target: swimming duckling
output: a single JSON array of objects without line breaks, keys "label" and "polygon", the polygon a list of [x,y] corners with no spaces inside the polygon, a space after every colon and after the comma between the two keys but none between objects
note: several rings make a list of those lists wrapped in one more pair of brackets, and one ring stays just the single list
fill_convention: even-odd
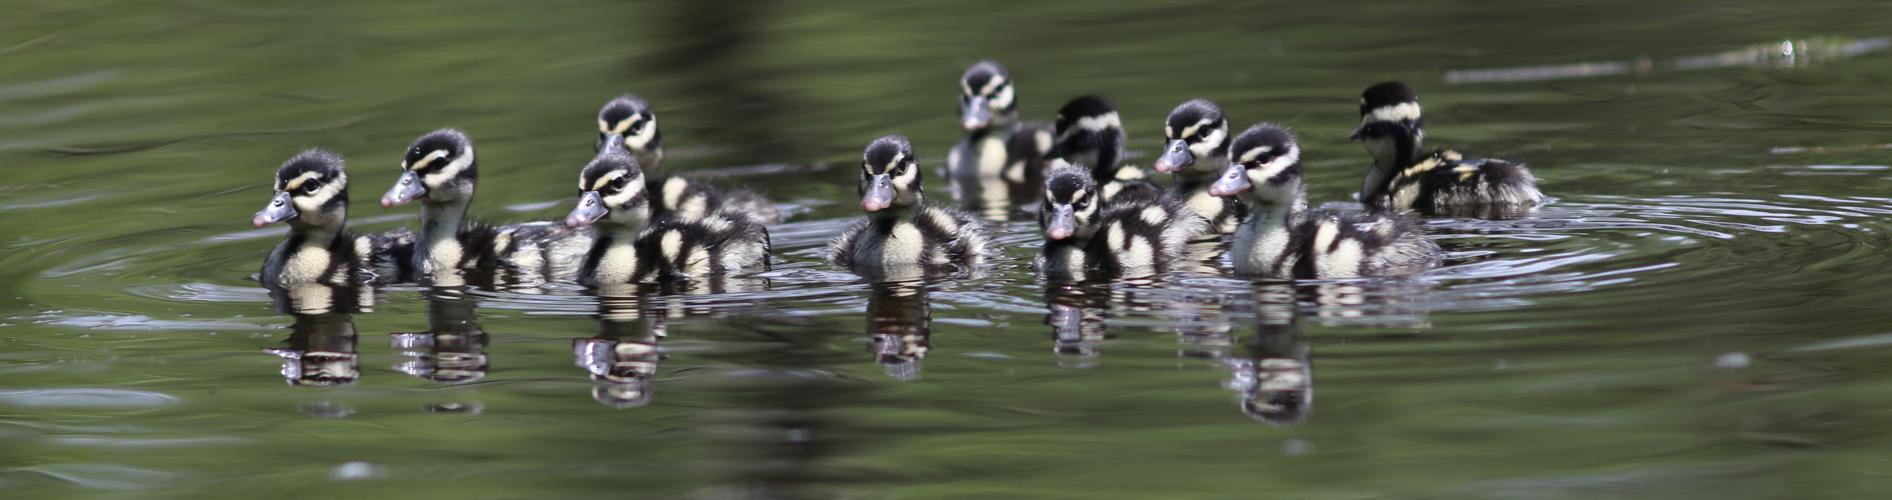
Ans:
[{"label": "swimming duckling", "polygon": [[1415,274],[1439,266],[1442,252],[1409,216],[1309,211],[1301,176],[1300,151],[1292,133],[1276,124],[1256,124],[1238,136],[1231,145],[1231,162],[1210,190],[1215,196],[1241,196],[1252,210],[1237,232],[1230,252],[1237,274],[1274,278],[1342,278]]},{"label": "swimming duckling", "polygon": [[461,269],[486,270],[502,269],[550,279],[568,279],[575,275],[592,238],[587,232],[570,230],[549,221],[498,226],[464,220],[475,191],[478,170],[474,144],[462,131],[449,128],[424,134],[407,149],[401,164],[401,176],[380,200],[383,208],[391,208],[419,199],[422,206],[422,226],[411,264],[418,273],[426,277]]},{"label": "swimming duckling", "polygon": [[1013,203],[1029,203],[1042,185],[1043,155],[1051,147],[1052,131],[1047,124],[1016,124],[1017,104],[1014,84],[1005,68],[992,61],[980,61],[967,69],[960,79],[961,126],[968,134],[949,151],[947,166],[954,195],[968,208],[979,211],[990,219],[1003,220]]},{"label": "swimming duckling", "polygon": [[[694,220],[723,209],[729,209],[731,213],[744,215],[765,225],[781,222],[781,212],[772,202],[754,191],[742,189],[724,191],[701,179],[680,175],[652,175],[646,184],[657,188],[658,197],[652,200],[651,211],[655,217],[675,213],[685,219]],[[608,101],[598,112],[600,134],[595,149],[601,154],[609,147],[628,152],[636,158],[641,168],[656,171],[661,169],[664,158],[663,142],[654,113],[646,100],[634,95],[625,94]]]},{"label": "swimming duckling", "polygon": [[1209,194],[1209,187],[1224,169],[1228,160],[1227,142],[1229,138],[1228,123],[1220,107],[1205,99],[1194,99],[1181,104],[1168,115],[1164,128],[1166,142],[1162,155],[1153,165],[1156,172],[1173,174],[1175,179],[1170,195],[1209,220],[1209,230],[1214,234],[1231,234],[1248,212],[1238,199],[1217,197]]},{"label": "swimming duckling", "polygon": [[673,216],[653,219],[650,213],[650,199],[637,160],[627,152],[614,150],[598,155],[583,169],[579,178],[580,201],[564,222],[568,227],[597,226],[592,245],[577,277],[582,285],[597,287],[627,283],[698,278],[768,268],[771,247],[766,228],[748,218],[713,211],[699,219],[687,220]]},{"label": "swimming duckling", "polygon": [[925,205],[920,170],[908,139],[902,136],[890,135],[875,140],[865,148],[858,187],[866,217],[830,242],[829,260],[837,266],[850,268],[857,273],[884,274],[889,270],[906,267],[955,265],[970,268],[978,266],[991,252],[989,230],[984,222],[971,214],[957,209]]},{"label": "swimming duckling", "polygon": [[[1101,197],[1107,203],[1122,194],[1157,197],[1162,195],[1162,189],[1146,180],[1147,175],[1141,168],[1122,164],[1126,139],[1120,116],[1112,104],[1098,96],[1086,95],[1069,100],[1059,111],[1055,129],[1056,138],[1047,158],[1060,159],[1070,164],[1087,167],[1102,190]],[[1056,164],[1047,167],[1047,171],[1056,169]]]},{"label": "swimming duckling", "polygon": [[262,266],[259,280],[267,287],[310,284],[345,284],[387,281],[403,272],[406,256],[412,252],[414,242],[411,234],[355,235],[348,233],[345,227],[348,204],[347,180],[342,156],[320,149],[308,149],[289,159],[279,167],[274,184],[274,194],[269,204],[253,216],[253,225],[258,228],[284,221],[290,228],[287,238],[273,249]]},{"label": "swimming duckling", "polygon": [[1411,88],[1402,82],[1383,82],[1364,90],[1360,109],[1361,123],[1350,138],[1364,144],[1374,161],[1363,182],[1360,194],[1362,203],[1376,210],[1415,210],[1425,214],[1473,216],[1484,214],[1498,215],[1534,208],[1544,198],[1531,171],[1522,164],[1498,159],[1469,159],[1453,149],[1422,152],[1424,135],[1420,104]]},{"label": "swimming duckling", "polygon": [[1122,197],[1108,204],[1102,200],[1101,190],[1088,172],[1073,168],[1056,168],[1046,182],[1039,222],[1047,239],[1034,263],[1034,268],[1048,276],[1062,278],[1095,275],[1113,277],[1135,277],[1163,272],[1183,256],[1185,246],[1205,229],[1207,220],[1183,205],[1166,197]]}]

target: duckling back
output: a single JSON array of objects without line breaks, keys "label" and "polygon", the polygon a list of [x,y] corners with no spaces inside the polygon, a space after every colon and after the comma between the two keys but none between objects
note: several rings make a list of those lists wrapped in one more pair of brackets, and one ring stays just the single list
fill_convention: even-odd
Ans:
[{"label": "duckling back", "polygon": [[657,220],[638,238],[637,249],[639,254],[655,264],[654,270],[664,279],[692,279],[741,272],[768,270],[770,266],[768,258],[772,250],[766,227],[744,215],[720,211],[695,220],[667,217]]},{"label": "duckling back", "polygon": [[1411,210],[1433,215],[1481,217],[1500,215],[1508,208],[1514,211],[1534,207],[1542,202],[1543,196],[1537,185],[1537,179],[1525,165],[1500,159],[1467,159],[1458,151],[1442,150],[1431,154],[1399,172],[1392,178],[1385,198],[1367,201],[1376,208],[1398,210]]},{"label": "duckling back", "polygon": [[934,266],[947,265],[976,266],[991,254],[989,230],[985,222],[968,212],[952,208],[933,206],[921,206],[909,217],[868,217],[849,228],[830,244],[829,255],[831,262],[838,266],[859,269],[876,269],[905,266]]},{"label": "duckling back", "polygon": [[1299,224],[1300,259],[1295,268],[1295,276],[1303,278],[1345,278],[1412,275],[1438,267],[1441,263],[1441,249],[1425,235],[1416,220],[1407,215],[1379,215],[1349,212],[1322,211],[1311,214]]}]

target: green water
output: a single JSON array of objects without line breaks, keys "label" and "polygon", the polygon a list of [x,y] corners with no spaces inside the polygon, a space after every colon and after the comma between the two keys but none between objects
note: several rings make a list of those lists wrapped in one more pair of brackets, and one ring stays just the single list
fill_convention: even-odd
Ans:
[{"label": "green water", "polygon": [[[1882,1],[1425,2],[1395,4],[1180,2],[829,4],[793,2],[12,2],[0,30],[0,498],[624,497],[955,497],[1868,497],[1892,487],[1891,274],[1884,273],[1892,215],[1892,57]],[[821,245],[856,215],[852,163],[874,136],[907,133],[931,170],[957,138],[954,80],[969,63],[989,56],[1012,69],[1026,120],[1045,120],[1070,95],[1103,93],[1122,109],[1134,151],[1156,152],[1163,113],[1192,96],[1216,99],[1237,123],[1281,121],[1300,133],[1314,200],[1343,202],[1356,187],[1367,156],[1348,141],[1359,90],[1380,79],[1409,80],[1425,99],[1430,141],[1530,163],[1555,201],[1520,221],[1433,220],[1429,227],[1451,255],[1446,267],[1415,280],[1290,286],[1199,274],[1047,290],[1024,266],[1038,241],[1028,220],[1005,226],[1006,255],[985,278],[873,286],[820,262]],[[277,164],[304,147],[325,146],[349,157],[356,227],[379,231],[413,223],[416,210],[374,207],[409,140],[439,126],[464,128],[480,145],[482,187],[474,211],[488,221],[547,219],[569,210],[575,174],[590,156],[597,105],[630,90],[656,103],[674,166],[723,173],[788,205],[796,215],[771,229],[779,262],[765,284],[711,294],[596,298],[575,287],[517,290],[383,288],[353,315],[286,316],[250,278],[282,230],[249,230]],[[574,363],[574,340],[658,348],[648,385],[598,383]],[[284,356],[321,350],[349,383],[325,387],[285,384]],[[1301,409],[1251,417],[1243,401],[1278,390],[1301,397]]]}]

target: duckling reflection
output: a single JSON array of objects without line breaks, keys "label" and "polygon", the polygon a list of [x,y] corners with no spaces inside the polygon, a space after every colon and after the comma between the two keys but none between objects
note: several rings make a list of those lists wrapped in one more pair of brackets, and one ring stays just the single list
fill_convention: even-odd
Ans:
[{"label": "duckling reflection", "polygon": [[282,348],[266,348],[264,352],[280,357],[283,363],[281,373],[287,383],[294,386],[326,387],[353,384],[360,376],[357,348],[358,336],[351,317],[355,312],[369,312],[373,290],[360,287],[307,284],[290,287],[270,287],[270,294],[276,310],[292,317],[291,333]]},{"label": "duckling reflection", "polygon": [[477,305],[465,287],[433,287],[423,292],[428,301],[428,331],[391,333],[390,348],[404,359],[392,367],[397,371],[435,382],[462,383],[480,380],[488,374],[490,360],[484,351],[489,342],[487,334],[478,323],[475,311]]},{"label": "duckling reflection", "polygon": [[647,406],[652,400],[654,387],[652,381],[663,355],[657,344],[666,335],[662,308],[650,293],[622,289],[599,294],[599,334],[593,337],[573,339],[572,347],[576,366],[585,370],[597,384],[592,389],[593,398],[603,404],[617,408],[633,408]]},{"label": "duckling reflection", "polygon": [[1292,299],[1286,303],[1271,303],[1260,299],[1255,335],[1243,346],[1246,352],[1244,356],[1225,361],[1232,374],[1223,387],[1238,393],[1241,412],[1257,420],[1272,425],[1296,425],[1306,420],[1311,411],[1313,400],[1313,380],[1309,359],[1311,349],[1299,323]]},{"label": "duckling reflection", "polygon": [[1238,335],[1228,309],[1231,297],[1226,294],[1206,294],[1199,296],[1192,295],[1169,303],[1175,309],[1174,324],[1171,328],[1178,337],[1178,358],[1184,360],[1200,360],[1225,361],[1229,359]]},{"label": "duckling reflection", "polygon": [[930,349],[930,307],[927,288],[922,281],[901,281],[897,282],[879,282],[872,285],[868,303],[866,333],[871,339],[870,352],[875,354],[877,362],[883,366],[888,376],[903,380],[920,379],[921,363]]},{"label": "duckling reflection", "polygon": [[1105,318],[1108,306],[1109,286],[1104,283],[1077,281],[1073,282],[1054,282],[1047,284],[1045,295],[1048,311],[1045,322],[1052,327],[1054,343],[1053,352],[1059,356],[1058,362],[1061,367],[1088,367],[1094,364],[1090,359],[1098,355],[1096,345],[1105,340]]}]

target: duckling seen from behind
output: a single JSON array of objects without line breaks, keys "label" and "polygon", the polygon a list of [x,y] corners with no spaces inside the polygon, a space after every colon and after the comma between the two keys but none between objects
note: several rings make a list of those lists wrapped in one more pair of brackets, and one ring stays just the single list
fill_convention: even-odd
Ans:
[{"label": "duckling seen from behind", "polygon": [[1373,159],[1360,191],[1361,202],[1376,210],[1413,210],[1430,215],[1501,217],[1532,209],[1543,201],[1543,196],[1531,171],[1522,164],[1498,159],[1470,159],[1455,150],[1423,151],[1424,132],[1421,107],[1412,89],[1402,82],[1384,82],[1370,87],[1363,92],[1360,108],[1361,122],[1351,138],[1363,143]]},{"label": "duckling seen from behind", "polygon": [[1071,99],[1059,110],[1055,130],[1055,141],[1046,157],[1055,161],[1047,166],[1047,172],[1057,169],[1055,159],[1087,168],[1101,189],[1101,198],[1107,202],[1125,194],[1156,197],[1162,195],[1162,190],[1148,181],[1146,173],[1140,168],[1122,163],[1126,138],[1120,115],[1112,104],[1098,96],[1086,95]]},{"label": "duckling seen from behind", "polygon": [[864,151],[858,187],[866,217],[830,242],[829,259],[837,266],[849,268],[858,274],[887,275],[887,271],[918,266],[958,266],[969,270],[981,264],[991,251],[989,230],[985,222],[965,211],[925,204],[921,181],[921,170],[908,140],[904,136],[890,135],[875,140]]},{"label": "duckling seen from behind", "polygon": [[1300,150],[1291,132],[1279,126],[1265,123],[1253,126],[1238,136],[1231,145],[1229,165],[1210,189],[1213,195],[1227,197],[1240,196],[1252,211],[1238,229],[1230,253],[1237,274],[1269,278],[1343,278],[1410,275],[1439,266],[1442,250],[1423,233],[1417,222],[1404,215],[1379,215],[1308,210],[1301,177]]}]

